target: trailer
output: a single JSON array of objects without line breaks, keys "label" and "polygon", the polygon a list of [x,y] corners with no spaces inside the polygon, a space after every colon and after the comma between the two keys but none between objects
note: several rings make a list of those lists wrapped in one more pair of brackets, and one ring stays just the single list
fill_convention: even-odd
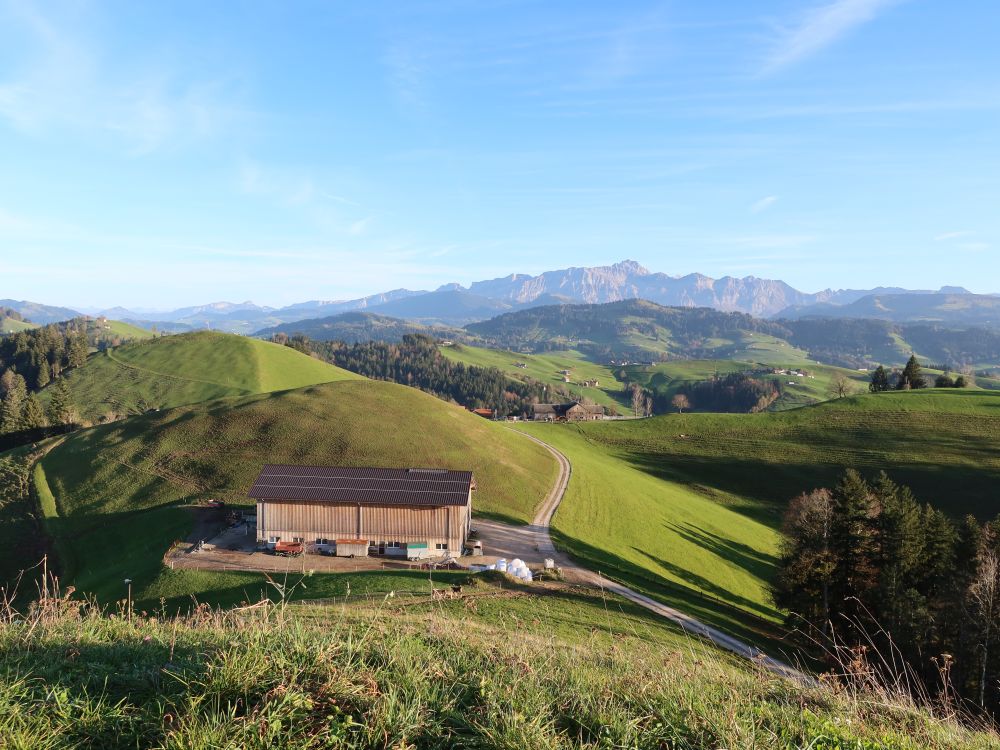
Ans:
[{"label": "trailer", "polygon": [[344,557],[367,556],[369,551],[369,541],[365,539],[338,539],[335,543],[335,555],[338,557]]}]

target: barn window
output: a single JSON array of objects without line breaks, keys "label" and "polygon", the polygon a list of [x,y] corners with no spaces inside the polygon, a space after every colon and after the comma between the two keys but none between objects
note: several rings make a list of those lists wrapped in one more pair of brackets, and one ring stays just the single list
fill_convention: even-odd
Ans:
[{"label": "barn window", "polygon": [[281,537],[272,535],[268,537],[268,543],[271,544],[275,544],[279,543]]},{"label": "barn window", "polygon": [[293,537],[293,542],[298,543],[303,543],[304,541],[304,537]]},{"label": "barn window", "polygon": [[438,550],[444,550],[448,549],[448,547],[447,543],[437,543],[434,547]]},{"label": "barn window", "polygon": [[317,538],[316,540],[316,544],[323,545],[328,545],[330,541],[326,538]]},{"label": "barn window", "polygon": [[400,546],[400,542],[396,541],[395,541],[386,542],[386,547],[389,548],[399,548]]}]

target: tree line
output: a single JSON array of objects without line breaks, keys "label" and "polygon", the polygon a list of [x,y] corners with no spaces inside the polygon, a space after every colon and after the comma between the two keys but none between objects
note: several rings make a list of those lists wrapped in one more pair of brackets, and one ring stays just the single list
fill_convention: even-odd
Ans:
[{"label": "tree line", "polygon": [[[879,365],[872,374],[869,385],[869,391],[873,393],[885,392],[895,390],[908,390],[923,389],[928,387],[928,382],[922,373],[922,367],[915,355],[911,355],[905,367],[900,371],[889,371],[883,365]],[[960,374],[954,377],[946,372],[938,376],[933,382],[935,388],[964,388],[968,386],[968,380],[964,374]]]},{"label": "tree line", "polygon": [[498,368],[471,366],[449,360],[439,352],[434,338],[420,334],[406,334],[399,343],[379,342],[347,343],[340,341],[311,341],[305,336],[279,337],[276,341],[305,352],[313,352],[327,362],[373,379],[385,380],[415,387],[468,408],[490,408],[499,417],[528,414],[533,404],[551,401],[566,401],[572,398],[569,392],[557,386],[551,386],[529,379],[522,381],[512,379]]},{"label": "tree line", "polygon": [[958,523],[929,505],[919,503],[909,488],[896,483],[883,471],[871,482],[852,469],[844,473],[835,486],[804,493],[791,502],[784,516],[779,571],[772,590],[775,603],[789,612],[788,621],[810,644],[820,644],[831,668],[842,669],[846,663],[898,686],[905,670],[905,684],[926,694],[956,698],[994,712],[1000,705],[1000,519],[983,524],[970,515]]},{"label": "tree line", "polygon": [[[64,377],[64,373],[86,362],[90,346],[86,320],[80,319],[65,323],[53,324],[0,337],[0,450],[35,441],[50,434],[63,431],[75,422],[76,416],[69,387]],[[45,388],[52,393],[45,408],[36,394]]]}]

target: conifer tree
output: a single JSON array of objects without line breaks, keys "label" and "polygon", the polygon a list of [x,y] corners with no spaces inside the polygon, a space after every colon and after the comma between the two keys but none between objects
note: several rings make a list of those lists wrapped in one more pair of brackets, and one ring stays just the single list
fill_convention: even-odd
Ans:
[{"label": "conifer tree", "polygon": [[67,356],[68,362],[67,366],[71,368],[82,366],[86,361],[88,353],[88,345],[86,333],[82,330],[77,330],[71,334],[68,352]]},{"label": "conifer tree", "polygon": [[877,543],[875,523],[877,512],[877,502],[871,487],[855,469],[847,469],[833,491],[834,515],[831,531],[831,547],[836,563],[831,580],[831,611],[854,616],[858,614],[857,600],[866,601],[877,583]]},{"label": "conifer tree", "polygon": [[70,391],[65,378],[59,378],[54,385],[51,399],[48,408],[48,420],[50,424],[55,425],[70,424],[73,420],[73,409]]},{"label": "conifer tree", "polygon": [[47,426],[48,422],[45,411],[34,392],[28,395],[25,403],[22,421],[25,429],[32,429],[41,428]]},{"label": "conifer tree", "polygon": [[926,387],[926,382],[921,373],[921,367],[915,355],[911,355],[901,375],[897,389],[899,390],[918,389]]},{"label": "conifer tree", "polygon": [[47,357],[43,356],[40,363],[36,380],[36,385],[38,389],[44,388],[51,380],[51,372]]},{"label": "conifer tree", "polygon": [[14,432],[24,429],[24,409],[28,394],[25,380],[21,375],[14,373],[11,383],[0,407],[0,432],[7,433]]},{"label": "conifer tree", "polygon": [[879,365],[873,373],[869,387],[870,392],[875,393],[885,392],[889,390],[889,384],[888,375],[885,369],[882,365]]}]

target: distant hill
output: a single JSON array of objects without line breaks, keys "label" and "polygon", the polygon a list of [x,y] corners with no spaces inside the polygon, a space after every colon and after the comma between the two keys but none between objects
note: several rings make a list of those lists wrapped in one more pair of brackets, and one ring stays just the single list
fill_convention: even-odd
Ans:
[{"label": "distant hill", "polygon": [[[36,476],[42,498],[51,497],[52,516],[47,519],[62,566],[62,580],[106,600],[120,598],[123,577],[132,578],[137,596],[165,573],[161,558],[172,542],[189,534],[194,518],[180,506],[213,498],[249,506],[246,492],[264,463],[322,464],[400,467],[443,467],[474,470],[477,482],[473,510],[527,522],[552,485],[558,468],[550,453],[523,436],[417,390],[396,384],[356,378],[277,393],[191,405],[77,432],[43,458]],[[261,351],[297,352],[259,341],[243,340]],[[248,387],[258,375],[246,371],[231,384]],[[270,386],[278,373],[270,362]],[[221,354],[218,363],[230,361],[228,354]]]},{"label": "distant hill", "polygon": [[658,359],[672,357],[700,357],[723,358],[735,348],[744,348],[751,332],[780,336],[788,332],[779,324],[740,313],[728,313],[706,308],[666,307],[644,300],[627,300],[603,304],[543,306],[506,314],[490,320],[467,325],[466,330],[497,347],[517,350],[544,351],[562,349],[578,349],[596,361],[615,359]]},{"label": "distant hill", "polygon": [[921,323],[895,323],[884,320],[843,318],[803,318],[799,320],[764,320],[740,313],[726,313],[706,308],[665,307],[645,301],[632,300],[595,305],[568,305],[540,307],[509,313],[493,319],[467,325],[464,330],[492,347],[535,352],[575,349],[599,364],[614,360],[719,359],[805,365],[810,360],[851,368],[902,364],[914,352],[926,362],[954,367],[993,368],[1000,362],[1000,330],[974,327],[957,328]]},{"label": "distant hill", "polygon": [[438,337],[454,339],[463,337],[466,333],[459,329],[440,326],[429,326],[396,318],[364,312],[348,312],[326,317],[287,323],[258,331],[253,335],[263,338],[268,338],[278,333],[283,333],[289,336],[300,334],[317,341],[332,341],[336,340],[352,343],[375,341],[398,342],[406,334],[426,334]]},{"label": "distant hill", "polygon": [[786,310],[781,313],[781,317],[790,319],[813,318],[846,318],[887,320],[897,322],[929,322],[946,324],[1000,327],[1000,297],[989,295],[977,295],[966,293],[930,293],[918,294],[909,293],[905,294],[882,294],[868,295],[846,305],[819,304]]},{"label": "distant hill", "polygon": [[[286,390],[324,382],[358,379],[357,376],[286,347],[240,336],[203,331],[158,338],[122,346],[91,355],[86,364],[67,375],[74,402],[82,418],[89,422],[99,421],[110,415],[121,416],[220,398]],[[41,391],[42,400],[48,399],[48,389]]]},{"label": "distant hill", "polygon": [[0,307],[6,307],[14,310],[27,320],[39,325],[64,321],[81,316],[81,313],[71,308],[51,306],[24,300],[0,299]]}]

